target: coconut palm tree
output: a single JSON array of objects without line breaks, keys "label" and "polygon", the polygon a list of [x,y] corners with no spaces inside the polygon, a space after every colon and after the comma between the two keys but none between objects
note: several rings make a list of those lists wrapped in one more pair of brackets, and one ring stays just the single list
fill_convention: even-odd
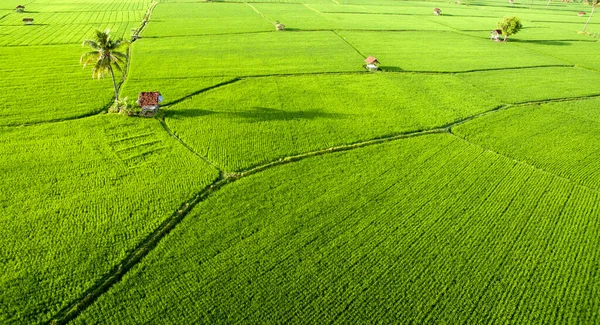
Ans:
[{"label": "coconut palm tree", "polygon": [[583,29],[582,32],[585,32],[586,29],[592,16],[593,16],[594,11],[596,7],[599,3],[599,0],[593,0],[591,4],[592,4],[592,10],[590,15],[588,19],[585,24]]},{"label": "coconut palm tree", "polygon": [[122,72],[124,67],[127,63],[127,54],[117,51],[129,43],[123,39],[115,40],[111,40],[110,35],[110,31],[108,29],[104,32],[97,30],[94,38],[83,42],[82,46],[89,46],[92,50],[92,51],[85,53],[81,56],[80,61],[83,65],[84,69],[88,65],[93,65],[92,72],[92,78],[104,78],[106,72],[109,72],[112,78],[115,95],[115,101],[116,103],[119,99],[118,89],[114,70]]}]

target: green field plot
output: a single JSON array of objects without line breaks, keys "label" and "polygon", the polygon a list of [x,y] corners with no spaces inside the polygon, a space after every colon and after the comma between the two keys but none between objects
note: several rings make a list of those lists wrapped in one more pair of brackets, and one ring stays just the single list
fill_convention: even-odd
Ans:
[{"label": "green field plot", "polygon": [[130,74],[130,76],[124,83],[121,91],[122,97],[127,97],[136,101],[140,92],[155,91],[160,92],[164,100],[163,105],[168,105],[182,101],[206,89],[232,80],[232,78],[191,78],[173,79],[169,78],[163,79],[136,79],[134,74]]},{"label": "green field plot", "polygon": [[86,51],[78,45],[55,46],[0,47],[0,71],[3,81],[0,85],[0,90],[2,94],[2,103],[0,107],[0,125],[12,125],[57,120],[91,114],[100,111],[110,104],[114,97],[110,79],[97,80],[92,79],[90,68],[84,71],[79,63],[79,56]]},{"label": "green field plot", "polygon": [[489,40],[489,31],[485,32],[488,39],[477,38],[450,32],[412,32],[390,33],[350,31],[344,31],[339,33],[363,54],[376,56],[384,68],[391,67],[396,70],[443,72],[449,72],[524,67],[547,65],[564,65],[565,61],[558,58],[542,54],[513,43],[493,42]]},{"label": "green field plot", "polygon": [[75,321],[79,325],[100,322],[147,323],[397,323],[482,323],[503,320],[521,323],[596,322],[600,301],[595,293],[599,289],[595,267],[600,226],[596,215],[600,207],[597,193],[490,152],[449,135],[433,135],[309,159],[290,165],[275,168],[228,185],[204,202],[120,283],[104,295]]},{"label": "green field plot", "polygon": [[505,70],[476,72],[456,75],[459,79],[493,96],[506,103],[519,103],[552,99],[571,98],[596,95],[600,95],[600,90],[593,87],[581,86],[592,84],[600,79],[600,74],[586,69],[571,67],[549,67],[547,68],[540,68]]},{"label": "green field plot", "polygon": [[314,10],[313,5],[295,4],[258,3],[253,5],[258,11],[271,21],[279,21],[285,25],[287,31],[302,29],[306,30],[309,29],[316,30],[331,29],[334,27],[326,15]]},{"label": "green field plot", "polygon": [[447,124],[499,106],[500,102],[453,76],[401,75],[342,75],[260,78],[244,80],[203,94],[169,107],[165,114],[167,123],[182,139],[196,150],[227,170],[239,170],[286,156],[369,139],[393,135],[404,132],[425,130]]},{"label": "green field plot", "polygon": [[182,147],[163,130],[155,120],[125,119],[119,116],[100,116],[82,120],[19,128],[0,128],[0,170],[2,174],[0,184],[3,190],[0,194],[0,247],[0,323],[36,323],[46,321],[62,307],[79,296],[114,266],[164,220],[219,175],[217,171]]},{"label": "green field plot", "polygon": [[132,70],[136,70],[139,76],[141,71],[146,71],[146,78],[226,76],[237,76],[350,71],[363,71],[364,58],[333,32],[263,33],[248,35],[217,35],[180,38],[143,39],[132,46]]},{"label": "green field plot", "polygon": [[236,33],[266,31],[274,31],[274,25],[262,17],[250,6],[245,4],[201,3],[161,3],[156,7],[152,16],[152,22],[144,33],[144,36],[153,37],[216,34]]},{"label": "green field plot", "polygon": [[[385,0],[0,0],[0,324],[551,324],[600,324],[600,149],[600,63],[597,59],[600,17],[592,17],[586,33],[579,33],[592,7],[579,3],[515,0],[408,1]],[[92,79],[91,67],[81,66],[82,40],[93,38],[96,29],[110,29],[111,39],[131,39],[125,72],[116,74],[118,96],[128,109],[118,115],[112,78]],[[490,33],[504,16],[519,16],[524,27],[506,42],[490,41]],[[140,92],[160,92],[163,98],[157,113],[144,119],[133,112],[149,110],[135,105]],[[377,57],[380,69],[364,69],[367,56]],[[145,106],[154,106],[154,96],[146,96]],[[22,18],[34,18],[34,25],[25,25]],[[19,4],[27,6],[24,13],[14,11]],[[276,21],[286,26],[276,32]]]},{"label": "green field plot", "polygon": [[[295,4],[322,4],[327,3],[325,4],[331,3],[332,0],[226,0],[229,2],[255,3],[274,3]],[[174,0],[178,2],[180,1],[178,0]]]},{"label": "green field plot", "polygon": [[[424,20],[419,15],[430,9],[417,9],[415,15],[378,14],[365,12],[346,12],[342,11],[338,12],[326,13],[319,12],[318,7],[310,5],[270,4],[255,4],[254,7],[271,20],[275,21],[279,21],[285,24],[287,29],[313,29],[317,30],[328,29],[345,30],[343,29],[374,30],[445,30],[449,28],[426,20]],[[347,7],[349,6],[325,6],[325,8],[330,8]]]},{"label": "green field plot", "polygon": [[[151,1],[145,0],[88,0],[84,1],[78,0],[34,0],[26,6],[26,11],[45,12],[80,12],[84,11],[93,12],[125,12],[130,11],[145,10],[148,8]],[[24,4],[24,1],[19,1],[19,4]]]},{"label": "green field plot", "polygon": [[578,17],[580,22],[571,22],[567,23],[559,22],[540,22],[535,24],[546,26],[550,28],[556,32],[572,33],[578,36],[577,40],[587,40],[592,42],[597,41],[600,30],[600,19],[595,22],[593,17],[592,20],[587,26],[585,31],[591,34],[581,34],[586,21],[587,21],[587,17]]},{"label": "green field plot", "polygon": [[534,50],[540,54],[537,55],[553,56],[571,64],[600,71],[600,61],[588,59],[597,53],[598,43],[596,42],[558,42],[554,44],[547,44],[543,46],[539,46],[535,43],[519,42],[518,46],[529,49]]},{"label": "green field plot", "polygon": [[496,17],[467,17],[448,15],[444,15],[440,17],[427,17],[426,19],[435,23],[446,26],[450,28],[462,31],[484,31],[480,34],[487,37],[490,31],[497,28],[497,23],[500,19]]},{"label": "green field plot", "polygon": [[326,14],[327,19],[331,21],[332,26],[336,29],[349,30],[365,30],[414,31],[419,30],[423,31],[434,30],[448,30],[449,28],[418,16],[375,14]]},{"label": "green field plot", "polygon": [[23,25],[22,18],[26,15],[27,17],[34,18],[36,24],[47,25],[60,25],[83,24],[108,23],[137,22],[141,22],[145,13],[145,10],[139,10],[137,11],[91,11],[69,12],[57,12],[49,11],[19,14],[11,14],[2,20],[2,25],[16,25],[21,26]]},{"label": "green field plot", "polygon": [[[0,46],[14,46],[80,43],[98,29],[102,30],[111,29],[113,37],[131,38],[131,29],[136,28],[140,25],[148,6],[137,6],[140,2],[131,1],[123,3],[115,7],[120,2],[114,1],[108,2],[103,5],[96,3],[63,3],[50,1],[46,3],[37,2],[27,5],[24,13],[12,13],[0,19]],[[34,18],[34,25],[29,26],[23,25],[23,17]]]},{"label": "green field plot", "polygon": [[571,180],[577,183],[596,190],[600,190],[600,155],[597,144],[600,139],[600,127],[597,110],[592,109],[600,103],[598,99],[546,104],[539,106],[519,107],[481,118],[456,128],[456,134],[484,147],[520,161],[524,161],[538,168]]},{"label": "green field plot", "polygon": [[122,38],[129,39],[132,33],[131,29],[139,27],[139,22],[123,22],[121,23],[81,24],[69,25],[44,25],[22,26],[0,26],[0,28],[4,29],[5,33],[0,33],[0,46],[24,46],[47,45],[76,44],[81,44],[85,39],[89,39],[94,34],[95,30],[104,30],[109,29],[114,38]]}]

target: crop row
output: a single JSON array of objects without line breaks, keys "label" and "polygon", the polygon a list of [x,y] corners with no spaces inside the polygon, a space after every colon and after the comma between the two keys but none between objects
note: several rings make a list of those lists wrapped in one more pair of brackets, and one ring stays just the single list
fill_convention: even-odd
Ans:
[{"label": "crop row", "polygon": [[4,249],[0,253],[0,323],[38,323],[47,320],[67,303],[77,298],[115,265],[147,235],[186,201],[217,177],[217,172],[182,147],[165,133],[157,122],[152,120],[128,120],[121,117],[104,115],[83,120],[19,128],[0,128],[0,167],[2,171],[0,200],[3,213],[1,217],[0,244]]},{"label": "crop row", "polygon": [[[238,170],[275,160],[282,157],[406,132],[419,131],[441,126],[498,106],[500,102],[492,98],[485,98],[454,76],[446,75],[431,76],[421,75],[337,75],[314,76],[260,78],[243,80],[202,94],[170,107],[166,122],[182,139],[200,153],[206,154],[209,159],[227,170]],[[364,89],[376,89],[376,95]]]},{"label": "crop row", "polygon": [[589,108],[598,106],[597,99],[583,101],[565,102],[518,108],[481,118],[459,127],[455,131],[458,135],[492,150],[499,152],[518,160],[524,161],[536,167],[561,176],[588,187],[599,190],[600,176],[598,163],[600,156],[596,143],[600,140],[598,136],[600,129],[595,113]]},{"label": "crop row", "polygon": [[[68,1],[62,0],[46,0],[42,1],[34,1],[26,6],[26,11],[39,12],[82,12],[86,11],[91,12],[103,12],[114,11],[112,12],[125,11],[146,10],[148,7],[149,1],[145,0],[104,0],[82,1],[76,1],[72,0]],[[14,5],[10,6],[10,9],[14,9],[15,5],[22,4],[23,1],[16,1]]]},{"label": "crop row", "polygon": [[90,70],[82,70],[78,57],[86,50],[78,46],[68,46],[6,47],[0,49],[0,62],[2,66],[0,70],[6,82],[1,84],[0,88],[3,94],[3,108],[0,112],[2,118],[1,125],[8,125],[28,123],[67,118],[87,114],[98,111],[106,106],[114,95],[110,86],[110,79],[98,80],[92,79]]},{"label": "crop row", "polygon": [[7,26],[2,28],[10,33],[0,36],[0,46],[21,46],[44,45],[71,44],[81,44],[83,40],[91,38],[95,30],[99,29],[102,30],[110,29],[112,35],[117,38],[122,38],[129,39],[131,34],[131,29],[139,26],[139,22],[126,22],[122,23],[83,24],[64,25],[32,26]]},{"label": "crop row", "polygon": [[[341,323],[392,322],[476,323],[499,319],[543,323],[566,319],[577,322],[598,320],[592,313],[600,302],[584,285],[593,273],[594,251],[579,248],[585,243],[598,245],[598,238],[592,236],[600,226],[593,216],[599,205],[597,194],[489,152],[448,135],[437,135],[411,139],[308,160],[267,171],[227,186],[203,203],[134,270],[79,318],[76,323],[116,320],[139,323],[152,321],[187,322],[337,322]],[[570,283],[570,296],[565,291],[564,283]],[[536,299],[541,292],[547,299]]]},{"label": "crop row", "polygon": [[[141,22],[145,13],[144,9],[136,11],[109,11],[87,12],[70,12],[66,13],[48,12],[29,14],[27,16],[35,19],[35,24],[50,25],[92,24],[120,23],[127,22]],[[13,25],[24,26],[22,21],[23,15],[19,14],[11,14],[0,21],[3,26]],[[26,26],[23,28],[32,28],[27,26]]]}]

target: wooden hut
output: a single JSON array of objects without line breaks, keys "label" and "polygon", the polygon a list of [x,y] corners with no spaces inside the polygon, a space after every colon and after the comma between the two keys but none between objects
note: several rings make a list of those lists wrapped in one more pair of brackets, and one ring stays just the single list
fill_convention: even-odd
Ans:
[{"label": "wooden hut", "polygon": [[25,25],[33,25],[34,23],[34,19],[32,18],[23,18],[23,20],[21,21],[23,21]]},{"label": "wooden hut", "polygon": [[434,8],[433,11],[434,15],[438,15],[437,16],[441,15],[441,9],[439,8]]},{"label": "wooden hut", "polygon": [[369,71],[377,71],[378,69],[379,62],[378,61],[375,57],[371,56],[370,56],[365,59],[365,64],[366,62],[365,68]]},{"label": "wooden hut", "polygon": [[584,16],[587,14],[585,12],[581,11],[576,14],[580,17]]},{"label": "wooden hut", "polygon": [[159,110],[160,104],[163,100],[163,96],[158,92],[140,92],[137,102],[138,105],[141,106],[140,116],[147,117],[151,117],[155,115]]},{"label": "wooden hut", "polygon": [[283,31],[285,29],[285,25],[279,22],[276,22],[275,25],[276,31]]},{"label": "wooden hut", "polygon": [[15,8],[15,12],[22,13],[25,11],[25,6],[21,5],[19,5]]},{"label": "wooden hut", "polygon": [[491,33],[490,39],[495,41],[499,41],[502,34],[502,30],[498,29],[494,29],[496,30],[492,30]]}]

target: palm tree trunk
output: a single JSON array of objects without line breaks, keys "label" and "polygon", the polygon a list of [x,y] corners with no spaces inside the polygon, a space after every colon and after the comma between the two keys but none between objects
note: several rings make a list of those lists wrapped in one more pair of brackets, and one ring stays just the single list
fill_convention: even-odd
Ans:
[{"label": "palm tree trunk", "polygon": [[109,65],[109,69],[112,79],[114,88],[115,96],[115,101],[116,103],[119,99],[118,93],[118,89],[115,77],[114,72],[112,68],[113,67]]},{"label": "palm tree trunk", "polygon": [[590,20],[594,12],[596,5],[593,5],[592,10],[588,19],[586,22],[586,23],[582,31],[582,32],[586,32],[585,31]]}]

